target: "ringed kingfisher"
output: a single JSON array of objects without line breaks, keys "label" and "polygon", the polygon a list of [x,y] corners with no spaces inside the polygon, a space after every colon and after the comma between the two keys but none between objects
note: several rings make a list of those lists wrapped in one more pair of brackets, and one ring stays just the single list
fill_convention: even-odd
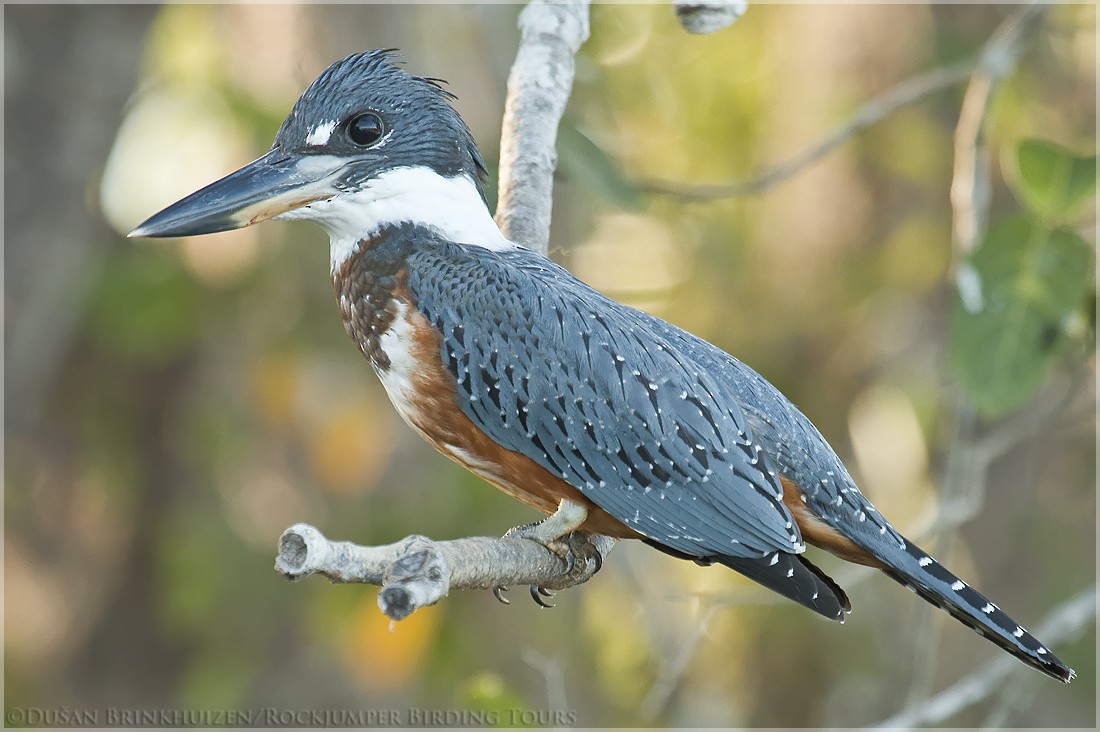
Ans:
[{"label": "ringed kingfisher", "polygon": [[894,529],[861,493],[838,456],[806,416],[762,376],[723,350],[658,318],[612,301],[543,256],[506,239],[490,215],[482,186],[487,171],[476,143],[439,80],[411,75],[399,65],[393,51],[356,53],[330,66],[300,96],[266,155],[150,217],[129,236],[178,237],[236,229],[268,219],[316,221],[329,233],[332,282],[346,331],[372,365],[402,419],[440,452],[548,517],[521,533],[561,554],[565,535],[578,531],[639,540],[679,558],[724,565],[832,620],[843,621],[851,606],[843,589],[805,557],[806,543],[882,571],[1030,666],[1066,683],[1075,673],[1001,609]]}]

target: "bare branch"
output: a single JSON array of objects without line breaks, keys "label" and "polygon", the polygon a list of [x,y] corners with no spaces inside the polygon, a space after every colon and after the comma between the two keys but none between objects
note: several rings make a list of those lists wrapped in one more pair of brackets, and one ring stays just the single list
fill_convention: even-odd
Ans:
[{"label": "bare branch", "polygon": [[1057,423],[1073,423],[1075,415],[1069,411],[1075,399],[1080,396],[1085,385],[1087,371],[1083,369],[1075,369],[1070,375],[1065,389],[1061,396],[1044,398],[1045,394],[1041,392],[1028,409],[1017,413],[1003,420],[987,433],[974,443],[974,449],[978,451],[986,462],[990,463],[1008,452],[1020,443],[1030,439],[1035,435],[1055,429]]},{"label": "bare branch", "polygon": [[551,657],[545,656],[533,649],[527,648],[521,652],[521,659],[543,677],[546,686],[547,702],[547,710],[565,711],[569,710],[566,691],[566,677],[562,662],[559,657]]},{"label": "bare branch", "polygon": [[[896,715],[869,727],[870,729],[905,728],[942,723],[961,711],[998,692],[1008,675],[1017,668],[1023,668],[1013,657],[1001,655],[982,670],[963,679],[939,694],[913,705]],[[1072,642],[1082,636],[1095,621],[1097,595],[1094,586],[1055,609],[1038,627],[1036,635],[1047,639],[1053,645]]]},{"label": "bare branch", "polygon": [[738,20],[747,11],[747,2],[743,0],[712,0],[708,2],[699,2],[695,0],[675,0],[675,10],[682,27],[689,32],[695,34],[710,34],[726,28]]},{"label": "bare branch", "polygon": [[549,590],[566,588],[585,582],[593,576],[614,544],[612,539],[573,533],[564,539],[577,560],[570,571],[562,559],[535,541],[519,538],[474,537],[438,542],[415,534],[393,544],[378,546],[362,546],[347,542],[333,542],[310,524],[296,524],[285,531],[280,539],[275,569],[287,579],[296,581],[313,574],[325,576],[334,583],[362,583],[382,586],[378,601],[380,609],[393,620],[403,620],[419,608],[435,604],[453,589],[483,590],[514,585],[537,585]]},{"label": "bare branch", "polygon": [[963,100],[955,135],[955,158],[950,196],[954,214],[953,227],[955,278],[963,305],[971,313],[983,307],[980,282],[965,260],[984,234],[991,196],[989,156],[983,132],[984,122],[997,86],[1014,67],[1024,47],[1025,33],[1046,10],[1042,3],[1034,3],[1020,9],[1002,24],[983,47]]},{"label": "bare branch", "polygon": [[691,185],[653,179],[641,181],[638,186],[645,192],[672,197],[691,202],[699,202],[757,194],[770,189],[821,158],[852,136],[868,128],[901,109],[916,103],[937,92],[960,83],[972,73],[977,64],[977,59],[971,59],[926,73],[903,82],[861,107],[853,117],[819,142],[786,161],[776,165],[751,180],[740,182],[705,185]]},{"label": "bare branch", "polygon": [[[311,574],[322,574],[334,582],[382,585],[378,601],[383,613],[397,621],[418,609],[438,602],[452,589],[486,589],[516,585],[529,585],[561,590],[585,582],[595,573],[616,541],[607,537],[573,534],[565,539],[579,561],[569,569],[559,557],[534,541],[518,538],[473,538],[436,542],[416,534],[392,545],[370,547],[329,540],[311,525],[298,524],[286,530],[280,540],[276,569],[292,581]],[[545,255],[548,247],[557,128],[572,88],[575,54],[589,35],[589,6],[586,0],[533,0],[520,14],[521,41],[509,78],[502,133],[497,221],[506,237]]]},{"label": "bare branch", "polygon": [[571,92],[574,75],[574,56],[589,34],[589,2],[559,2],[555,0],[533,0],[520,14],[521,44],[509,76],[501,139],[497,222],[505,236],[513,241],[543,254],[547,254],[551,218],[553,177],[557,162],[556,147],[557,128]]},{"label": "bare branch", "polygon": [[644,698],[639,708],[642,719],[652,724],[665,710],[687,674],[688,668],[702,642],[706,637],[711,624],[720,608],[718,604],[708,604],[699,609],[699,615],[693,627],[674,656],[662,663],[659,675]]},{"label": "bare branch", "polygon": [[[985,233],[992,187],[990,179],[989,156],[983,130],[993,93],[1000,82],[1014,68],[1024,46],[1025,32],[1045,9],[1037,3],[1019,9],[1003,22],[983,46],[963,100],[956,129],[954,170],[950,194],[953,212],[953,273],[963,306],[969,310],[982,306],[981,281],[967,262],[968,255]],[[947,457],[947,471],[941,486],[941,507],[938,532],[933,534],[936,554],[949,555],[958,522],[945,525],[945,506],[955,504],[955,509],[970,514],[977,513],[984,504],[987,472],[992,457],[975,443],[977,417],[970,403],[960,393],[956,408],[955,436]],[[939,645],[936,641],[942,621],[941,615],[926,611],[915,633],[914,680],[910,686],[909,701],[925,696],[932,685]]]}]

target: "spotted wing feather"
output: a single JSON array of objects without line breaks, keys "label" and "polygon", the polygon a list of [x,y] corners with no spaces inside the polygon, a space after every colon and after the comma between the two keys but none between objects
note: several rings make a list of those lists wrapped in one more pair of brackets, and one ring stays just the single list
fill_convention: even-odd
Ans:
[{"label": "spotted wing feather", "polygon": [[[720,562],[821,613],[841,618],[848,605],[844,592],[802,556],[800,534],[782,501],[777,472],[798,487],[809,510],[884,566],[886,572],[1030,665],[1066,682],[1074,673],[997,607],[899,534],[860,492],[839,458],[812,423],[771,384],[736,358],[666,322],[609,301],[537,255],[519,250],[456,272],[471,300],[454,307],[441,307],[446,298],[423,300],[439,328],[465,320],[476,325],[477,337],[468,343],[445,337],[443,349],[458,382],[462,409],[498,443],[523,453],[559,475],[661,549],[680,556]],[[498,390],[499,411],[488,410],[479,390]],[[465,373],[496,352],[496,364],[477,375]],[[456,264],[437,261],[426,266],[439,272]]]},{"label": "spotted wing feather", "polygon": [[436,250],[420,250],[410,262],[409,284],[421,310],[442,334],[442,359],[456,381],[461,409],[497,443],[530,457],[638,533],[687,556],[755,558],[803,551],[800,533],[784,503],[776,474],[753,439],[741,408],[715,380],[633,310],[598,295],[549,262],[522,250],[501,255],[441,244]]},{"label": "spotted wing feather", "polygon": [[643,314],[650,324],[673,342],[694,361],[704,366],[734,395],[746,415],[755,437],[783,475],[799,486],[811,511],[882,563],[886,574],[1026,663],[1061,681],[1070,681],[1074,673],[1007,614],[894,529],[858,489],[842,462],[810,420],[770,383],[747,365],[704,341],[661,320]]}]

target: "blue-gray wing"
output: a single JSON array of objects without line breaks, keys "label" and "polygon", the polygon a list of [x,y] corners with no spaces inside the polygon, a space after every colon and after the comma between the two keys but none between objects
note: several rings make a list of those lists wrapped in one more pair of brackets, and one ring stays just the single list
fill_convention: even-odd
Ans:
[{"label": "blue-gray wing", "polygon": [[841,460],[810,420],[767,380],[747,365],[709,343],[666,322],[643,314],[653,328],[672,341],[676,347],[718,380],[741,407],[755,438],[780,472],[799,486],[811,511],[868,550],[878,551],[880,547],[906,548],[906,541],[859,490]]},{"label": "blue-gray wing", "polygon": [[782,499],[782,490],[772,465],[753,438],[745,414],[727,389],[643,314],[603,297],[552,263],[525,250],[501,253],[442,244],[417,250],[409,259],[409,285],[420,309],[442,334],[441,358],[455,379],[461,409],[476,425],[502,446],[526,455],[574,487],[615,518],[661,546],[691,557],[761,557],[804,550],[800,533]]}]

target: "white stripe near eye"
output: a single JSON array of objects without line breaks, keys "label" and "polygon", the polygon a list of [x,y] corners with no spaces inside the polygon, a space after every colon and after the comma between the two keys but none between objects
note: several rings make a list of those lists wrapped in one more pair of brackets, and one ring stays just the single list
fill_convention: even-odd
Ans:
[{"label": "white stripe near eye", "polygon": [[321,123],[312,129],[306,138],[306,144],[313,146],[322,146],[328,143],[332,133],[338,124],[336,120],[330,120]]}]

